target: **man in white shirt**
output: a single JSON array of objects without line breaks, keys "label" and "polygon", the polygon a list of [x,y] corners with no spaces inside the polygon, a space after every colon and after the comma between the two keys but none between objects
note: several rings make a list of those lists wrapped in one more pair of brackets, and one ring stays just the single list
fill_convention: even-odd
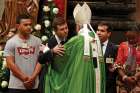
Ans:
[{"label": "man in white shirt", "polygon": [[117,53],[117,48],[113,43],[109,41],[109,38],[111,34],[111,28],[108,23],[104,22],[100,22],[98,25],[97,30],[97,32],[96,32],[99,37],[102,44],[101,43],[103,52],[105,63],[106,61],[106,93],[116,93],[116,75],[117,75],[116,71],[112,71],[112,64],[114,63]]}]

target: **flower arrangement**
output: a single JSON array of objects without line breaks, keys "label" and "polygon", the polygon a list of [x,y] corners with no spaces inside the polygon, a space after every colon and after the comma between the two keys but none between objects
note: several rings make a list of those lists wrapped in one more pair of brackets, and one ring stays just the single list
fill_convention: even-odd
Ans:
[{"label": "flower arrangement", "polygon": [[0,91],[4,91],[6,88],[7,90],[9,77],[9,72],[7,68],[6,61],[6,60],[3,55],[3,51],[0,51]]},{"label": "flower arrangement", "polygon": [[42,14],[40,19],[39,20],[39,24],[36,24],[34,27],[35,31],[39,31],[39,34],[36,34],[41,38],[45,45],[45,43],[46,43],[48,38],[50,38],[53,34],[52,22],[55,16],[57,16],[59,13],[59,9],[56,5],[55,1],[51,0],[47,0],[43,5],[41,8],[43,8],[40,10],[42,10],[41,14]]}]

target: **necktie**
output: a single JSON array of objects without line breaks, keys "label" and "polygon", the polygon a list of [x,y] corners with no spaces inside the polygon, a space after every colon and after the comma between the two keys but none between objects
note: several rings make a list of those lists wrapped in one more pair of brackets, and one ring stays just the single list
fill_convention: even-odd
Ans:
[{"label": "necktie", "polygon": [[63,45],[63,44],[66,42],[62,41],[59,43]]},{"label": "necktie", "polygon": [[102,50],[104,45],[102,42],[101,45]]},{"label": "necktie", "polygon": [[105,51],[103,47],[105,46],[103,45],[105,44],[101,43],[101,46],[103,54],[105,53]]}]

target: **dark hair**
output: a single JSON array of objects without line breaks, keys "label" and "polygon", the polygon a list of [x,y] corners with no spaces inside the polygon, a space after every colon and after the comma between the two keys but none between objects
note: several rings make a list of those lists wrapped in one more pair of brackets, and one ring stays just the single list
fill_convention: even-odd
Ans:
[{"label": "dark hair", "polygon": [[103,25],[107,26],[107,31],[110,32],[112,31],[112,28],[108,22],[102,21],[98,23],[98,26],[105,26]]},{"label": "dark hair", "polygon": [[57,32],[57,27],[58,25],[62,25],[66,23],[67,23],[65,19],[63,18],[65,17],[59,16],[57,17],[55,17],[53,21],[52,26],[55,32],[56,30]]},{"label": "dark hair", "polygon": [[25,13],[27,14],[21,14],[16,17],[16,23],[19,24],[20,24],[21,20],[24,19],[32,19],[32,18],[29,14]]}]

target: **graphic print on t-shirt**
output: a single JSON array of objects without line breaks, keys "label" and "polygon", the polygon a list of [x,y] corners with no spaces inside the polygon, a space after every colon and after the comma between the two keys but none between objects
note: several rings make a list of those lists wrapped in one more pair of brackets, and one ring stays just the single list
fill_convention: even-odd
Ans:
[{"label": "graphic print on t-shirt", "polygon": [[35,47],[29,46],[31,47],[26,48],[18,47],[17,48],[19,55],[29,55],[34,54],[35,51]]}]

